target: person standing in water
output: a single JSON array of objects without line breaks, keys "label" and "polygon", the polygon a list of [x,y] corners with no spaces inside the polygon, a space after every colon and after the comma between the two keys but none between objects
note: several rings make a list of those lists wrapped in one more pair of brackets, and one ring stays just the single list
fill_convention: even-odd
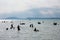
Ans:
[{"label": "person standing in water", "polygon": [[20,26],[18,24],[17,29],[19,32],[20,30]]},{"label": "person standing in water", "polygon": [[13,24],[12,23],[10,29],[14,28],[13,27]]}]

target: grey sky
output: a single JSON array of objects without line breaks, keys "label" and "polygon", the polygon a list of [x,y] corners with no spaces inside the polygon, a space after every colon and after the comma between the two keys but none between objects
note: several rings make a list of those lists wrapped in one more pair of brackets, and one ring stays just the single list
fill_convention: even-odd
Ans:
[{"label": "grey sky", "polygon": [[50,8],[51,6],[51,8],[54,7],[59,7],[60,9],[60,0],[0,0],[0,15],[1,13],[5,13],[18,12],[23,11],[33,8],[48,7]]}]

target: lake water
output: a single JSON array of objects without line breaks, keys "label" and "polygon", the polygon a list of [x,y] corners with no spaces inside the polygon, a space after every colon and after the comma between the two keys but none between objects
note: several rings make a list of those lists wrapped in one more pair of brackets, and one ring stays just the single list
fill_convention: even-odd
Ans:
[{"label": "lake water", "polygon": [[[37,19],[35,20],[0,20],[0,40],[60,40],[60,19]],[[19,25],[21,30],[19,32],[17,29],[17,25]],[[12,23],[15,29],[10,29],[11,25]],[[35,27],[38,31],[39,30],[38,32],[34,31]],[[25,23],[25,25],[20,25],[20,23]],[[29,26],[31,25],[29,24],[33,24],[33,28]],[[53,23],[58,23],[55,25],[53,25]],[[40,22],[40,24],[37,23]],[[8,30],[5,29],[8,28]]]}]

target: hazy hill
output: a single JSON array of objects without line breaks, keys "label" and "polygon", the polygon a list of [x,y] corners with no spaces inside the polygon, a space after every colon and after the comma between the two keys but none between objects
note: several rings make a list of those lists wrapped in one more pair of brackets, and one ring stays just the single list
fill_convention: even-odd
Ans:
[{"label": "hazy hill", "polygon": [[9,14],[5,14],[4,16],[4,14],[0,14],[0,18],[10,19],[14,19],[25,18],[60,18],[60,8],[32,8],[32,9],[24,11],[25,12],[13,12]]}]

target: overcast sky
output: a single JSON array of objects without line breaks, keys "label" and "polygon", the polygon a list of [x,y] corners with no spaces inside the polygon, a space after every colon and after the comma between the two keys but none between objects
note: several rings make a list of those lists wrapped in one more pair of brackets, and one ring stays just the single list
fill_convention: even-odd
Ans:
[{"label": "overcast sky", "polygon": [[0,14],[3,13],[8,13],[15,12],[19,12],[31,9],[32,8],[36,8],[47,7],[51,8],[56,7],[60,7],[60,0],[0,0]]}]

